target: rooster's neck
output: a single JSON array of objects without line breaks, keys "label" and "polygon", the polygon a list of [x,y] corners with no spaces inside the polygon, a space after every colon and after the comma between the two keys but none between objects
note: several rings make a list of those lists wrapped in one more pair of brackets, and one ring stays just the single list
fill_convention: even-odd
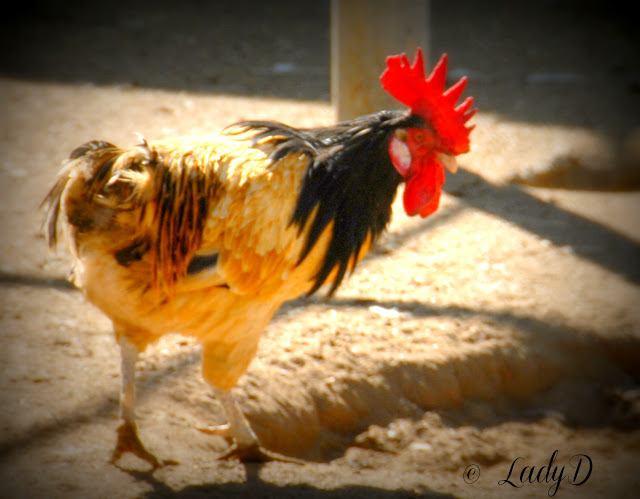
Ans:
[{"label": "rooster's neck", "polygon": [[332,237],[310,294],[316,291],[326,280],[336,268],[338,269],[330,293],[336,289],[348,270],[352,269],[364,246],[368,246],[384,231],[391,217],[393,203],[398,186],[403,180],[394,167],[388,153],[389,140],[394,129],[409,126],[414,119],[406,113],[394,112],[383,112],[339,124],[335,127],[313,130],[308,132],[318,153],[310,164],[299,194],[292,222],[302,228],[311,220],[305,248],[300,260],[305,258],[328,225],[333,222]]}]

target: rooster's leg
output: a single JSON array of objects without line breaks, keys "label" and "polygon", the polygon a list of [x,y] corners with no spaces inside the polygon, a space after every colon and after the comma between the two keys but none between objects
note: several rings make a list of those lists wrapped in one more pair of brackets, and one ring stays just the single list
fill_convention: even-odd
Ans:
[{"label": "rooster's leg", "polygon": [[200,428],[200,430],[206,433],[223,436],[233,439],[233,444],[217,459],[225,459],[231,457],[237,457],[242,461],[256,462],[279,461],[301,464],[304,462],[294,458],[281,455],[263,448],[260,444],[257,437],[251,428],[246,418],[236,403],[230,391],[220,389],[212,385],[212,387],[215,397],[222,405],[228,420],[228,424],[205,429]]},{"label": "rooster's leg", "polygon": [[114,465],[118,466],[117,462],[124,453],[129,452],[152,465],[152,471],[164,465],[175,463],[171,461],[161,461],[146,449],[138,437],[135,416],[135,402],[136,398],[135,381],[135,369],[138,353],[138,349],[124,334],[120,334],[121,368],[122,381],[120,399],[120,415],[122,422],[117,431],[118,439],[110,461]]}]

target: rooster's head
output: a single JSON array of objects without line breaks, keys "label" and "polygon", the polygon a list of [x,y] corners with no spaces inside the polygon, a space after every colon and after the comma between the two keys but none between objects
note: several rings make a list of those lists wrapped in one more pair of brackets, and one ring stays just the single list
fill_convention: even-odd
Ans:
[{"label": "rooster's head", "polygon": [[387,66],[380,78],[383,88],[399,101],[409,106],[412,114],[421,118],[422,126],[396,129],[390,140],[389,153],[393,164],[406,183],[403,202],[405,210],[410,217],[417,214],[425,217],[435,212],[438,207],[441,189],[444,182],[444,167],[454,173],[458,170],[455,156],[470,151],[469,135],[474,126],[466,126],[467,121],[474,115],[476,110],[471,108],[473,97],[467,97],[461,104],[456,105],[467,83],[465,76],[445,91],[447,55],[443,55],[427,79],[425,75],[422,51],[418,49],[412,66],[406,54],[387,57]]}]

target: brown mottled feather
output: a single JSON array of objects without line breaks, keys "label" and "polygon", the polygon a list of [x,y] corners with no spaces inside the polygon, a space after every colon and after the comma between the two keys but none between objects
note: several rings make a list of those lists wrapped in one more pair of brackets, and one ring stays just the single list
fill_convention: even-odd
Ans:
[{"label": "brown mottled feather", "polygon": [[[205,347],[203,359],[206,378],[221,387],[231,387],[247,366],[262,329],[283,302],[310,291],[331,235],[330,225],[313,250],[300,264],[306,234],[290,221],[309,160],[307,154],[294,151],[275,161],[270,159],[279,137],[262,137],[254,143],[255,130],[233,126],[218,135],[149,142],[124,150],[103,142],[92,142],[74,150],[45,201],[49,206],[47,239],[55,245],[59,221],[66,229],[75,259],[75,283],[140,348],[169,331],[198,337]],[[191,274],[186,271],[193,256],[217,254],[213,267]]]}]

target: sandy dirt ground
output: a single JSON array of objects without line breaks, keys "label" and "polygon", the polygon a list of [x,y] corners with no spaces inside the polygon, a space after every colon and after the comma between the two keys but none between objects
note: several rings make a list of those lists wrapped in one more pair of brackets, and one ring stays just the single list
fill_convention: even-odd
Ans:
[{"label": "sandy dirt ground", "polygon": [[150,347],[139,363],[139,422],[142,438],[154,453],[179,462],[151,473],[132,457],[122,462],[127,472],[108,464],[118,422],[119,355],[107,320],[65,280],[71,262],[66,252],[48,253],[41,232],[40,203],[62,161],[75,146],[94,137],[125,145],[136,143],[136,131],[153,138],[213,131],[242,118],[271,118],[302,127],[333,123],[329,97],[329,20],[327,3],[279,2],[256,6],[241,2],[205,2],[186,9],[171,1],[141,4],[113,1],[89,12],[73,2],[35,3],[2,22],[0,165],[1,200],[0,297],[0,497],[86,498],[311,497],[636,497],[640,482],[640,184],[640,43],[630,12],[619,2],[563,2],[432,2],[432,54],[449,51],[452,75],[469,74],[479,109],[471,154],[461,157],[461,172],[448,178],[440,212],[426,220],[407,218],[398,204],[388,233],[332,299],[301,300],[286,304],[267,328],[258,355],[234,392],[261,440],[269,448],[306,460],[306,464],[247,465],[214,459],[227,445],[223,438],[204,435],[194,428],[223,422],[222,412],[199,375],[199,346],[173,335]]}]

